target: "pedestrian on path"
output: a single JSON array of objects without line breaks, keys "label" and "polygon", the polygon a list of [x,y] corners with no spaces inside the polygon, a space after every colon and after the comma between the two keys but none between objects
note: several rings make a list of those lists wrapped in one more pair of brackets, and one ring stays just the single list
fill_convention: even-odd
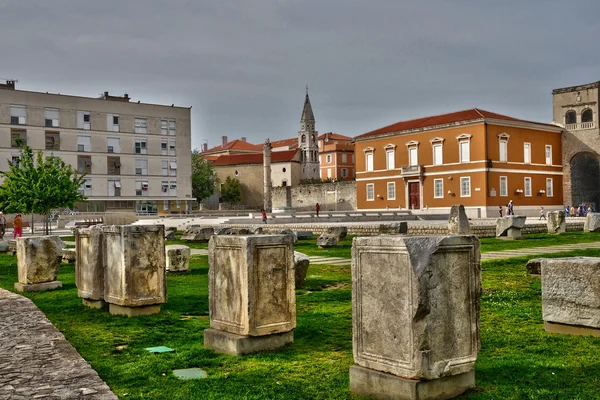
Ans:
[{"label": "pedestrian on path", "polygon": [[1,240],[4,236],[6,231],[6,219],[3,214],[4,213],[0,212],[0,238]]},{"label": "pedestrian on path", "polygon": [[503,208],[501,204],[499,206],[499,215],[502,219],[503,215]]},{"label": "pedestrian on path", "polygon": [[264,224],[267,224],[267,215],[265,209],[262,209],[261,212],[262,216],[262,220]]},{"label": "pedestrian on path", "polygon": [[14,240],[18,235],[18,237],[22,237],[22,228],[23,224],[21,216],[20,212],[19,214],[18,212],[13,221],[13,228],[14,226],[13,236]]},{"label": "pedestrian on path", "polygon": [[319,203],[316,203],[315,209],[316,211],[316,216],[319,217],[320,206]]},{"label": "pedestrian on path", "polygon": [[540,216],[539,220],[543,219],[546,220],[546,216],[545,215],[543,205],[540,210]]},{"label": "pedestrian on path", "polygon": [[507,206],[507,215],[513,215],[514,217],[514,213],[513,202],[514,201],[510,200]]}]

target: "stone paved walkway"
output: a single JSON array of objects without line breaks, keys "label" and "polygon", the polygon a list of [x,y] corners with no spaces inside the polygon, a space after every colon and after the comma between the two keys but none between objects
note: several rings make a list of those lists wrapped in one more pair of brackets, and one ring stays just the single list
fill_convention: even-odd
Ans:
[{"label": "stone paved walkway", "polygon": [[117,398],[92,368],[66,340],[62,334],[55,328],[45,316],[29,299],[0,288],[0,400],[61,399],[77,399],[112,400]]}]

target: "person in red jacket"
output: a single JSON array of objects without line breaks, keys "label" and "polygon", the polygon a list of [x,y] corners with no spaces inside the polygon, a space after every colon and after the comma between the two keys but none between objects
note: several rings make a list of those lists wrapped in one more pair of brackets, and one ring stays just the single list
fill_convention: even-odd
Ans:
[{"label": "person in red jacket", "polygon": [[319,216],[320,207],[319,203],[316,203],[315,210],[316,208],[316,214],[318,218]]}]

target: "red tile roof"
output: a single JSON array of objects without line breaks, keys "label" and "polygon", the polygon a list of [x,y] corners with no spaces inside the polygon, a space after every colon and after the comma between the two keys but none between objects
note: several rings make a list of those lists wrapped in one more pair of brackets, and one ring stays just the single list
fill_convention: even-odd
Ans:
[{"label": "red tile roof", "polygon": [[504,115],[491,112],[475,108],[471,109],[445,114],[403,121],[375,130],[358,136],[354,139],[376,136],[382,134],[407,131],[467,121],[476,120],[495,119],[536,124],[540,125],[556,127],[556,125],[522,120]]},{"label": "red tile roof", "polygon": [[345,136],[337,133],[329,132],[330,133],[325,133],[319,136],[317,140],[322,140],[326,137],[327,137],[331,140],[347,141],[351,141],[354,139],[351,137]]},{"label": "red tile roof", "polygon": [[292,149],[296,149],[298,146],[298,138],[292,138],[288,139],[285,139],[271,142],[272,148],[283,147],[289,147]]},{"label": "red tile roof", "polygon": [[[250,153],[248,154],[239,154],[221,155],[213,161],[213,165],[217,166],[222,165],[256,164],[263,164],[263,153]],[[271,153],[271,161],[272,163],[292,161],[298,150],[288,150],[286,151],[277,151]]]},{"label": "red tile roof", "polygon": [[249,150],[262,151],[262,145],[256,145],[240,140],[236,139],[227,143],[224,145],[217,146],[207,150],[205,153],[210,153],[214,152],[234,149],[237,150]]}]

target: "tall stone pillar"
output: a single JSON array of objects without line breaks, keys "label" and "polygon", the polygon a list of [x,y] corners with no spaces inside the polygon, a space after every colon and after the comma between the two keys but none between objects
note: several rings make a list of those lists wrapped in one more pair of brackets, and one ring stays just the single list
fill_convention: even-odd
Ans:
[{"label": "tall stone pillar", "polygon": [[266,350],[272,350],[293,342],[293,330],[296,325],[294,254],[292,235],[219,236],[215,235],[209,240],[209,297],[210,329],[204,330],[204,346],[218,352],[233,355],[241,355]]},{"label": "tall stone pillar", "polygon": [[75,230],[76,252],[76,285],[78,289],[78,296],[82,298],[83,304],[89,307],[96,308],[102,308],[105,306],[104,297],[104,288],[105,270],[103,250],[103,231],[101,226],[93,226],[88,228],[80,228]]},{"label": "tall stone pillar", "polygon": [[272,205],[271,192],[272,183],[271,176],[271,152],[272,146],[268,138],[265,142],[263,149],[264,183],[263,197],[264,197],[263,203],[263,207],[267,212],[271,212]]},{"label": "tall stone pillar", "polygon": [[475,236],[377,236],[354,238],[352,256],[353,352],[355,365],[350,368],[350,391],[373,398],[432,399],[449,399],[475,386],[474,367],[480,346],[479,334],[481,275],[479,241]]}]

